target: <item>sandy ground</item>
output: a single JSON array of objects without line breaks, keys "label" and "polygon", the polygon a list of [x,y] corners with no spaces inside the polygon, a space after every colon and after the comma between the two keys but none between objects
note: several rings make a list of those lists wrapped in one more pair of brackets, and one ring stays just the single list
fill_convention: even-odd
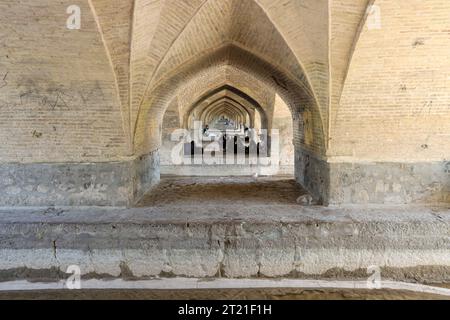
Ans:
[{"label": "sandy ground", "polygon": [[306,193],[294,180],[287,177],[261,177],[257,178],[249,177],[163,177],[160,184],[153,189],[150,193],[143,198],[137,207],[173,205],[175,206],[182,205],[224,205],[231,204],[236,205],[241,204],[244,206],[258,204],[274,205],[291,204],[296,204],[296,198]]},{"label": "sandy ground", "polygon": [[10,299],[11,300],[21,299],[34,300],[40,299],[71,300],[87,300],[91,299],[112,300],[122,299],[129,300],[241,300],[392,300],[441,299],[450,300],[450,297],[427,294],[416,293],[408,291],[380,290],[325,290],[283,289],[261,289],[193,290],[88,290],[65,290],[22,292],[0,292],[0,300]]}]

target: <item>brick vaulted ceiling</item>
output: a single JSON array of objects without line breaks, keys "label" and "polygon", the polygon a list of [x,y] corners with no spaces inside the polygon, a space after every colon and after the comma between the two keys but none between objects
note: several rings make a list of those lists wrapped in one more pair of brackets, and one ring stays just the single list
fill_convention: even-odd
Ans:
[{"label": "brick vaulted ceiling", "polygon": [[[115,73],[117,88],[121,104],[123,125],[127,138],[132,146],[141,107],[159,81],[182,65],[195,59],[204,53],[227,44],[234,44],[279,67],[299,82],[306,82],[311,89],[317,104],[325,136],[327,136],[329,124],[330,93],[333,89],[334,96],[338,96],[341,91],[347,64],[351,54],[354,38],[363,19],[368,0],[351,1],[347,0],[333,1],[332,12],[338,19],[345,18],[342,23],[336,24],[331,33],[333,37],[330,45],[329,28],[330,3],[326,0],[137,0],[90,0],[89,2]],[[333,83],[330,79],[330,68],[335,68],[337,75],[338,83]],[[330,65],[329,52],[331,44],[336,48]]]},{"label": "brick vaulted ceiling", "polygon": [[[114,0],[91,0],[91,5],[115,73],[122,108],[124,127],[130,138],[135,129],[137,119],[144,97],[161,78],[181,65],[206,51],[219,47],[227,43],[236,43],[274,63],[279,64],[291,73],[293,77],[301,79],[305,77],[298,60],[264,10],[267,5],[250,0],[171,0],[164,1],[146,0],[127,1]],[[305,66],[311,73],[311,81],[316,84],[319,99],[326,105],[326,86],[322,85],[323,80],[318,73],[326,74],[326,52],[314,53],[316,59],[321,54],[320,63],[307,62]],[[327,20],[321,23],[326,28]]]}]

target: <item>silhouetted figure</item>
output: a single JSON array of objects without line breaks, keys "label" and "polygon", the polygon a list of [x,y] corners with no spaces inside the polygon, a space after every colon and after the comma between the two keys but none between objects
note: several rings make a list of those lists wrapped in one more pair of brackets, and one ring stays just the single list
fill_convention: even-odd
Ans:
[{"label": "silhouetted figure", "polygon": [[227,138],[227,137],[226,133],[225,135],[224,133],[222,138],[223,142],[223,153],[225,156],[226,152]]},{"label": "silhouetted figure", "polygon": [[245,138],[245,154],[248,155],[249,155],[250,143],[250,138],[251,137],[247,136]]},{"label": "silhouetted figure", "polygon": [[194,157],[195,151],[195,142],[193,141],[191,141],[191,157]]}]

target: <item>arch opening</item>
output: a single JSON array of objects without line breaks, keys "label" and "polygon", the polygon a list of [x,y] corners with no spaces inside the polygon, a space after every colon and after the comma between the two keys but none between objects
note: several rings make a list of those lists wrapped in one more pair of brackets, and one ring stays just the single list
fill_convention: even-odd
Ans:
[{"label": "arch opening", "polygon": [[[201,50],[195,49],[191,52],[184,52],[183,42],[192,37],[190,28],[182,32],[152,76],[142,97],[134,127],[133,140],[134,152],[138,155],[143,155],[157,151],[161,157],[161,170],[162,174],[203,175],[266,175],[291,174],[301,184],[308,187],[315,198],[321,198],[321,187],[315,187],[316,181],[323,181],[322,177],[317,177],[312,184],[309,175],[316,174],[304,163],[305,157],[319,158],[325,155],[325,136],[322,113],[318,100],[304,69],[271,22],[265,17],[259,31],[265,30],[274,34],[272,45],[277,43],[279,48],[285,52],[285,59],[279,60],[270,52],[242,38],[236,31],[224,27],[222,36],[214,35],[215,40]],[[222,149],[227,149],[227,140],[216,141],[216,137],[228,136],[227,129],[232,132],[231,147],[233,154],[243,152],[244,160],[234,160],[235,169],[225,170],[220,166],[228,163],[217,155],[223,155]],[[216,134],[199,143],[198,138],[213,129]],[[252,153],[251,148],[256,154],[256,162],[244,156]],[[236,165],[248,167],[235,172]],[[188,141],[178,141],[182,137],[189,137]],[[265,15],[259,8],[255,8],[261,16]],[[246,5],[253,6],[252,1],[245,1]],[[256,147],[250,148],[253,140]],[[197,15],[202,16],[203,8]]]},{"label": "arch opening", "polygon": [[[294,176],[301,185],[304,180],[306,164],[297,164],[306,160],[300,156],[305,150],[308,156],[323,153],[324,149],[323,132],[319,109],[310,88],[306,84],[292,78],[289,73],[238,46],[226,45],[210,52],[178,68],[176,72],[168,75],[154,89],[142,108],[135,135],[137,152],[142,152],[140,148],[160,151],[161,160],[161,171],[162,175],[203,176],[274,176],[281,175]],[[228,166],[223,151],[227,146],[227,141],[211,141],[210,136],[205,143],[192,143],[196,135],[194,131],[203,132],[205,124],[222,120],[232,120],[236,132],[241,131],[241,138],[238,133],[232,136],[230,149],[233,155],[240,152],[244,154],[244,160],[238,161],[235,156],[232,166]],[[255,137],[260,138],[259,134],[264,131],[267,133],[266,140],[256,140],[256,162],[247,159],[245,155],[251,153],[251,139]],[[174,150],[176,146],[183,159],[174,161]],[[261,166],[261,155],[269,159],[269,165]],[[173,133],[178,129],[186,130],[183,135]],[[186,141],[180,142],[180,138],[185,135],[190,138]],[[195,127],[196,120],[202,124]],[[314,194],[321,202],[320,195]],[[148,134],[140,136],[140,131]],[[236,122],[243,123],[241,128]]]}]

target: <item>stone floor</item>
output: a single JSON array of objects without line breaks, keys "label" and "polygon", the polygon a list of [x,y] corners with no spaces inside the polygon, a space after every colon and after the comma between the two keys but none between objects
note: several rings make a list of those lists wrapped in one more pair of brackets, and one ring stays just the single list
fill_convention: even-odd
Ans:
[{"label": "stone floor", "polygon": [[215,205],[219,206],[224,205],[277,205],[296,204],[296,199],[306,193],[295,181],[286,176],[279,176],[277,177],[260,177],[256,178],[252,177],[163,177],[160,183],[139,202],[138,207],[143,207],[173,205],[173,206],[196,205],[200,207],[204,206]]}]

